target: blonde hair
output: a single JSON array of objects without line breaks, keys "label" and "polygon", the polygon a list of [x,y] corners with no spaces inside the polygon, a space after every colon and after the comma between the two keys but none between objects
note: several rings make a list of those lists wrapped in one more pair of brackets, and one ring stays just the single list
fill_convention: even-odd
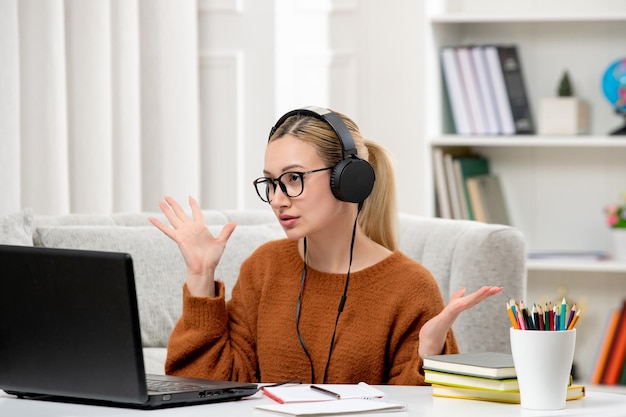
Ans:
[{"label": "blonde hair", "polygon": [[[371,164],[377,177],[371,194],[365,199],[359,219],[359,225],[369,238],[394,252],[398,247],[396,225],[396,202],[395,179],[391,158],[387,150],[380,144],[363,138],[355,122],[343,114],[337,113],[348,128],[353,138],[357,151],[357,155]],[[335,132],[328,123],[319,118],[307,115],[297,114],[286,119],[271,136],[269,141],[275,140],[288,134],[314,146],[327,167],[334,166],[343,159],[343,155],[341,143]]]}]

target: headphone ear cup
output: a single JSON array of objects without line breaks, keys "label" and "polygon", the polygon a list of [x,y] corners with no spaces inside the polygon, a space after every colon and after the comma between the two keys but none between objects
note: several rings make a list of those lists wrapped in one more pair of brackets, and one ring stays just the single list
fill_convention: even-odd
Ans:
[{"label": "headphone ear cup", "polygon": [[330,180],[331,189],[336,198],[342,201],[357,203],[362,203],[370,194],[373,188],[375,180],[375,174],[372,166],[366,161],[357,157],[352,156],[341,161],[333,168]]}]

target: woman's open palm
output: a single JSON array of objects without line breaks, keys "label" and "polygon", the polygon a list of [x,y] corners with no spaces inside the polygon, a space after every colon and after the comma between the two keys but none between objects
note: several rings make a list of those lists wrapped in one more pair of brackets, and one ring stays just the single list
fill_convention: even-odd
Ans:
[{"label": "woman's open palm", "polygon": [[187,285],[190,292],[197,296],[214,296],[214,273],[224,251],[228,240],[236,227],[236,223],[227,223],[216,238],[208,229],[200,207],[195,199],[189,196],[192,217],[190,218],[177,201],[171,197],[166,197],[159,204],[161,210],[171,225],[167,225],[155,218],[149,218],[150,222],[170,238],[178,245],[187,267]]}]

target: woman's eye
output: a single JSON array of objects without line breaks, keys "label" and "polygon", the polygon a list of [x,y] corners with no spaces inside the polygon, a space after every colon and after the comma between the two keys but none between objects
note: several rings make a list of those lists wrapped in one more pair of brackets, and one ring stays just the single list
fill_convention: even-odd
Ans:
[{"label": "woman's eye", "polygon": [[295,183],[300,181],[300,176],[296,173],[291,173],[288,175],[288,179],[289,183]]}]

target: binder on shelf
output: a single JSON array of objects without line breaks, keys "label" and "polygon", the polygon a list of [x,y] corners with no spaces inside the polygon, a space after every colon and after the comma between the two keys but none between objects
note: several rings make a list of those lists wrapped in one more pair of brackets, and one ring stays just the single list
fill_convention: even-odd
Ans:
[{"label": "binder on shelf", "polygon": [[458,61],[454,47],[443,47],[441,50],[441,60],[446,90],[449,100],[456,132],[458,135],[469,135],[473,133],[473,129],[470,123],[468,111],[468,104],[466,99],[459,66]]},{"label": "binder on shelf", "polygon": [[487,65],[485,49],[483,46],[476,46],[471,48],[472,59],[476,73],[480,94],[482,98],[484,117],[486,124],[486,133],[492,135],[503,134],[497,110],[493,88],[492,78],[488,70]]},{"label": "binder on shelf", "polygon": [[494,45],[487,45],[484,50],[487,66],[487,70],[491,81],[498,117],[500,123],[501,133],[505,135],[512,135],[516,133],[513,116],[509,102],[506,86],[503,73],[501,69],[500,60],[498,52],[498,47]]},{"label": "binder on shelf", "polygon": [[455,49],[457,56],[462,82],[464,86],[464,90],[466,94],[468,107],[468,114],[470,119],[470,123],[473,128],[472,132],[479,135],[483,135],[488,133],[487,128],[487,122],[485,119],[485,112],[484,105],[472,56],[470,47],[460,46]]},{"label": "binder on shelf", "polygon": [[475,220],[487,223],[511,225],[506,203],[500,182],[498,176],[490,173],[485,175],[474,176],[467,179],[466,183],[471,204],[474,210]]},{"label": "binder on shelf", "polygon": [[517,46],[513,45],[498,45],[496,48],[500,69],[504,82],[508,99],[508,103],[513,121],[514,134],[530,134],[534,133],[534,127],[530,107],[529,99],[527,93]]}]

